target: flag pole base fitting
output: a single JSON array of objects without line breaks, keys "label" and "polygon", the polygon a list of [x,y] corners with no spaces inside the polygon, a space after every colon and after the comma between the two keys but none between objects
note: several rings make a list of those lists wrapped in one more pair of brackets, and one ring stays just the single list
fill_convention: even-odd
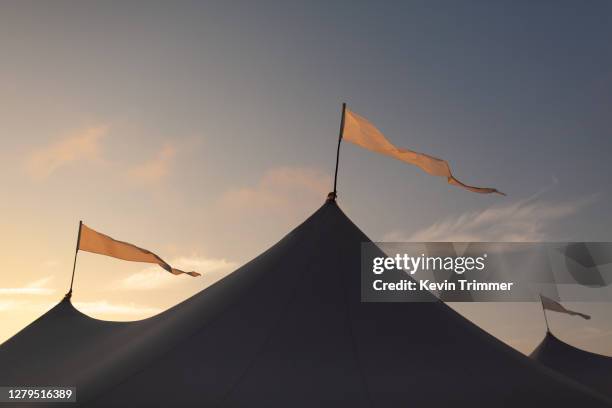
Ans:
[{"label": "flag pole base fitting", "polygon": [[331,192],[329,192],[326,199],[327,202],[334,202],[336,201],[337,193],[333,191]]},{"label": "flag pole base fitting", "polygon": [[70,291],[66,293],[63,299],[64,300],[70,300],[72,296],[72,290],[70,290]]}]

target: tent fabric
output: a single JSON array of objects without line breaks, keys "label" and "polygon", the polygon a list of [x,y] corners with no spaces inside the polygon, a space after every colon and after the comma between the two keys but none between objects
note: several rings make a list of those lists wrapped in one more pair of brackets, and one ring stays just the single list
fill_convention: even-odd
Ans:
[{"label": "tent fabric", "polygon": [[546,336],[533,352],[529,355],[535,360],[577,381],[612,397],[612,357],[602,355],[579,349],[562,341],[548,331]]},{"label": "tent fabric", "polygon": [[77,405],[91,407],[209,406],[220,407],[335,407],[340,406],[363,407],[457,407],[578,406],[601,407],[612,406],[606,397],[532,360],[489,335],[435,298],[423,303],[361,303],[360,247],[369,240],[331,200],[267,251],[223,279],[176,306],[150,319],[126,323],[98,321],[81,314],[66,299],[0,347],[0,385],[44,384],[77,386]]}]

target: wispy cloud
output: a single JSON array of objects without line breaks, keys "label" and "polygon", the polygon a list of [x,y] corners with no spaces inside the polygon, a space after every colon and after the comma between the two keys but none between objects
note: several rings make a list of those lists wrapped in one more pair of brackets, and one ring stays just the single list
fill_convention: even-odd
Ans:
[{"label": "wispy cloud", "polygon": [[295,167],[279,167],[267,171],[254,187],[244,187],[230,190],[224,193],[220,201],[221,205],[233,209],[264,209],[273,211],[290,209],[295,206],[302,206],[306,203],[314,202],[319,203],[324,199],[331,186],[331,179],[328,174],[315,169]]},{"label": "wispy cloud", "polygon": [[99,316],[110,315],[108,316],[114,315],[143,316],[156,314],[162,311],[161,309],[153,307],[138,305],[133,303],[123,304],[112,303],[105,300],[100,301],[90,302],[75,302],[75,307],[82,312],[86,314],[90,314]]},{"label": "wispy cloud", "polygon": [[0,295],[46,295],[55,293],[55,289],[50,288],[46,285],[52,280],[52,277],[46,277],[30,283],[22,287],[6,288],[0,288]]},{"label": "wispy cloud", "polygon": [[0,312],[4,312],[21,308],[24,302],[23,301],[11,300],[0,300]]},{"label": "wispy cloud", "polygon": [[58,260],[54,259],[49,259],[45,261],[40,265],[44,268],[51,269],[58,267],[60,264],[60,262]]},{"label": "wispy cloud", "polygon": [[574,336],[584,340],[588,340],[598,338],[612,337],[612,330],[608,329],[589,326],[583,326],[585,327],[580,327],[571,331]]},{"label": "wispy cloud", "polygon": [[444,241],[465,242],[485,241],[494,242],[535,242],[550,239],[550,228],[556,222],[571,216],[593,201],[595,197],[561,202],[554,202],[541,200],[537,196],[506,205],[490,207],[481,211],[468,212],[455,217],[451,217],[410,234],[406,234],[400,231],[395,231],[385,235],[384,241],[405,241],[428,242]]},{"label": "wispy cloud", "polygon": [[99,126],[85,129],[75,133],[48,146],[31,152],[26,159],[25,165],[26,169],[32,178],[38,180],[44,179],[63,166],[71,163],[98,159],[100,154],[100,140],[108,133],[108,126]]},{"label": "wispy cloud", "polygon": [[[170,274],[158,267],[150,267],[133,274],[119,281],[117,287],[121,289],[134,290],[148,290],[157,289],[189,280],[194,278],[182,276],[177,276]],[[171,260],[170,264],[177,268],[184,270],[194,270],[202,274],[205,278],[212,274],[221,275],[228,273],[234,270],[239,264],[223,259],[207,258],[194,256],[192,257],[182,257]]]},{"label": "wispy cloud", "polygon": [[169,173],[177,152],[176,148],[170,145],[167,145],[158,152],[155,157],[145,162],[135,166],[128,170],[129,179],[134,182],[144,184],[154,184],[159,182],[165,178]]},{"label": "wispy cloud", "polygon": [[[113,316],[130,316],[133,318],[140,318],[153,315],[162,312],[160,308],[141,305],[133,303],[115,303],[104,300],[98,301],[84,301],[74,302],[74,306],[83,313],[101,318],[113,318]],[[7,299],[9,300],[0,300],[0,312],[8,312],[16,310],[43,313],[57,305],[57,302]]]}]

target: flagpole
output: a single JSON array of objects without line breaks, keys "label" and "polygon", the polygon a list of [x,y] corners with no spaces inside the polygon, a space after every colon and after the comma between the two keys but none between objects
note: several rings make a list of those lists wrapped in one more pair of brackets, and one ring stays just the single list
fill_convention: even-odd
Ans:
[{"label": "flagpole", "polygon": [[337,180],[339,161],[340,148],[343,135],[345,119],[346,103],[343,103],[342,106],[341,121],[338,140],[337,152],[335,172],[334,179],[333,198],[335,199],[337,195]]},{"label": "flagpole", "polygon": [[73,266],[72,276],[71,279],[70,288],[68,292],[65,296],[66,300],[71,298],[74,279],[76,266],[78,252],[79,250],[80,241],[82,225],[82,221],[79,221],[79,226],[77,240],[74,259]]},{"label": "flagpole", "polygon": [[542,298],[542,296],[540,293],[540,299],[543,313],[546,326],[547,332],[548,333],[550,333],[549,322],[548,324],[547,315],[544,306]]}]

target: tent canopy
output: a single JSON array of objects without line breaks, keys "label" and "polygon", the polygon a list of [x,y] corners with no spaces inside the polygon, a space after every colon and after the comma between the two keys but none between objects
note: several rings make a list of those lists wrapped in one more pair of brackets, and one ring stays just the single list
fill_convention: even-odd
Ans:
[{"label": "tent canopy", "polygon": [[180,304],[150,319],[127,323],[99,321],[82,314],[66,299],[0,347],[0,385],[50,384],[76,386],[79,404],[89,406],[212,406],[321,407],[325,406],[378,407],[516,406],[595,407],[611,406],[603,396],[533,361],[494,338],[439,301],[416,303],[361,303],[360,298],[360,247],[369,240],[345,215],[333,201],[328,201],[314,214],[267,251],[223,279]]},{"label": "tent canopy", "polygon": [[530,356],[539,362],[559,372],[607,395],[612,398],[612,357],[602,355],[582,350],[568,344],[559,339],[550,332],[547,332],[546,336]]}]

